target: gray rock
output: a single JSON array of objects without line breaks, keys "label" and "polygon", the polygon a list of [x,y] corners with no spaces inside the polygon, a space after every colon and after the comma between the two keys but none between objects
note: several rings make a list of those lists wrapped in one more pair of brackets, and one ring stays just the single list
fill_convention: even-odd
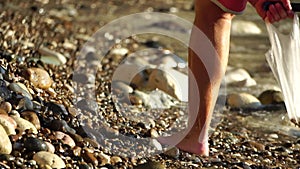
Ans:
[{"label": "gray rock", "polygon": [[48,149],[48,148],[47,144],[43,141],[39,139],[31,137],[27,138],[26,139],[24,142],[24,147],[27,149],[25,150],[37,152],[42,151],[47,151]]},{"label": "gray rock", "polygon": [[21,94],[21,95],[29,98],[32,99],[32,97],[25,85],[21,83],[10,83],[9,85],[9,89],[17,93],[17,94]]},{"label": "gray rock", "polygon": [[40,151],[33,156],[33,161],[34,159],[41,168],[45,168],[47,167],[60,169],[61,168],[65,168],[66,166],[64,162],[58,155],[50,153],[51,152],[41,151]]}]

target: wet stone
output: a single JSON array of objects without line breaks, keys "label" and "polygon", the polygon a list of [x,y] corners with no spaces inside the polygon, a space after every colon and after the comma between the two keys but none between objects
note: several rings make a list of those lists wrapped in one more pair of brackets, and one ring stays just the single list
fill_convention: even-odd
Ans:
[{"label": "wet stone", "polygon": [[257,108],[262,105],[261,104],[259,100],[254,96],[250,94],[246,93],[232,93],[234,94],[229,94],[227,97],[227,101],[228,105],[234,108]]},{"label": "wet stone", "polygon": [[53,102],[47,102],[45,106],[55,114],[59,115],[68,116],[68,114],[69,114],[64,105],[55,103]]},{"label": "wet stone", "polygon": [[33,110],[33,105],[32,101],[28,98],[26,97],[24,97],[21,99],[20,100],[16,108],[16,109],[23,110]]},{"label": "wet stone", "polygon": [[110,159],[110,161],[112,165],[116,165],[117,163],[121,163],[122,161],[122,159],[118,156],[112,156]]},{"label": "wet stone", "polygon": [[43,89],[48,89],[52,84],[52,80],[47,71],[44,70],[40,68],[28,68],[26,71],[28,77],[27,77],[30,82],[36,87]]},{"label": "wet stone", "polygon": [[274,90],[267,90],[263,92],[259,95],[258,99],[261,101],[262,104],[274,104],[283,103],[284,101],[283,97],[282,92]]},{"label": "wet stone", "polygon": [[35,160],[40,167],[43,168],[47,168],[47,167],[60,169],[61,168],[65,168],[66,166],[64,162],[58,155],[50,153],[51,152],[40,151],[33,156],[33,160]]},{"label": "wet stone", "polygon": [[83,163],[78,165],[79,167],[79,169],[92,169],[92,167],[91,167],[87,164],[86,163]]},{"label": "wet stone", "polygon": [[36,152],[43,151],[47,151],[48,149],[48,148],[47,144],[43,141],[39,139],[31,137],[27,138],[26,139],[24,142],[24,147],[25,147],[27,151],[32,151]]},{"label": "wet stone", "polygon": [[11,161],[15,160],[15,157],[11,155],[7,154],[0,154],[0,161]]}]

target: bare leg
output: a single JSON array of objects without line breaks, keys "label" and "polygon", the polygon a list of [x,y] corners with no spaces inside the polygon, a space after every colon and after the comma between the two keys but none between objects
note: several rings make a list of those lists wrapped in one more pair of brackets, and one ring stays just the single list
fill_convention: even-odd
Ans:
[{"label": "bare leg", "polygon": [[[178,148],[182,150],[200,155],[209,155],[208,136],[208,131],[215,102],[222,78],[227,66],[229,51],[231,21],[234,16],[223,11],[209,0],[195,0],[195,10],[196,14],[194,24],[198,28],[208,37],[215,49],[219,62],[218,66],[213,67],[213,71],[210,71],[209,76],[204,64],[194,51],[189,50],[189,67],[195,78],[199,93],[195,93],[194,86],[189,85],[189,105],[196,94],[200,96],[200,103],[191,103],[199,106],[197,117],[195,123],[189,123],[194,126],[189,127],[191,129],[185,138],[180,141],[177,145]],[[200,44],[202,39],[197,37],[197,33],[193,31],[191,36],[190,46],[197,47],[196,45]],[[175,135],[167,138],[161,139],[162,143],[168,144],[168,142],[173,142],[180,136],[175,136]],[[204,57],[212,57],[210,56],[201,56]],[[199,54],[202,54],[201,50]],[[208,59],[214,59],[213,57]]]}]

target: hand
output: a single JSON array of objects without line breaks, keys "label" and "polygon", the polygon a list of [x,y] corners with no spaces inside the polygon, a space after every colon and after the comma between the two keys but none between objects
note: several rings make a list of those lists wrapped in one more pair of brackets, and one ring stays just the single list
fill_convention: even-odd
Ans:
[{"label": "hand", "polygon": [[[293,18],[294,14],[289,0],[276,0],[278,1],[270,0],[249,0],[250,3],[255,7],[258,14],[266,21],[271,23],[279,21],[283,19],[289,18]],[[274,3],[270,4],[268,10],[264,10],[263,6],[265,2],[272,2]]]}]

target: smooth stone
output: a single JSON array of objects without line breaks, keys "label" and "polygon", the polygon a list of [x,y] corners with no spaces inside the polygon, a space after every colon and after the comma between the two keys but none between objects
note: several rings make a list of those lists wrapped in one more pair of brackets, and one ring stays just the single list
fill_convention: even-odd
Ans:
[{"label": "smooth stone", "polygon": [[5,130],[8,136],[9,135],[14,135],[16,134],[15,129],[17,128],[17,124],[14,119],[7,115],[1,114],[0,115],[0,125],[2,125],[2,126]]},{"label": "smooth stone", "polygon": [[233,94],[229,94],[227,97],[227,102],[230,107],[235,108],[257,108],[261,106],[261,104],[259,100],[254,96],[250,94],[246,93],[235,93]]},{"label": "smooth stone", "polygon": [[170,157],[178,159],[177,158],[179,157],[180,153],[178,148],[174,147],[170,149],[163,153],[166,155]]},{"label": "smooth stone", "polygon": [[148,129],[147,136],[148,136],[152,138],[156,138],[160,136],[159,135],[158,132],[154,129],[150,129],[149,131]]},{"label": "smooth stone", "polygon": [[265,149],[265,145],[262,144],[254,141],[249,141],[249,144],[253,147],[260,151],[264,151]]},{"label": "smooth stone", "polygon": [[24,119],[20,117],[15,116],[11,116],[15,121],[17,124],[17,129],[18,129],[22,132],[24,132],[26,130],[30,130],[35,134],[39,133],[38,132],[36,128],[32,123],[27,120]]},{"label": "smooth stone", "polygon": [[12,109],[12,105],[8,102],[2,102],[0,105],[0,109],[4,110],[7,115]]},{"label": "smooth stone", "polygon": [[61,65],[65,64],[67,61],[66,57],[60,53],[54,51],[48,48],[44,47],[40,47],[39,50],[38,50],[41,55],[45,55],[41,58],[44,63],[52,64]]},{"label": "smooth stone", "polygon": [[55,168],[59,169],[61,168],[65,168],[66,166],[64,162],[58,155],[48,152],[44,151],[40,151],[33,156],[33,161],[34,159],[41,168],[46,168],[44,167],[50,166],[51,168]]},{"label": "smooth stone", "polygon": [[112,165],[116,165],[117,163],[121,163],[123,160],[118,156],[112,156],[110,159],[110,161]]},{"label": "smooth stone", "polygon": [[15,157],[11,155],[7,154],[0,154],[0,161],[11,161],[15,160]]},{"label": "smooth stone", "polygon": [[25,150],[37,152],[42,151],[47,151],[48,149],[48,148],[47,144],[43,141],[37,138],[29,137],[30,138],[26,138],[26,140],[24,142],[24,147],[27,149]]},{"label": "smooth stone", "polygon": [[157,88],[165,92],[171,96],[182,101],[187,102],[188,100],[188,76],[174,69],[167,69],[163,68],[165,69],[157,69],[153,70],[149,77],[149,80],[147,84],[147,88],[151,90],[157,89]]},{"label": "smooth stone", "polygon": [[51,121],[51,122],[48,127],[53,130],[56,130],[68,133],[74,134],[76,133],[75,129],[71,128],[65,120],[55,120]]},{"label": "smooth stone", "polygon": [[0,154],[10,154],[12,151],[12,145],[8,136],[5,130],[2,126],[1,124],[0,127]]},{"label": "smooth stone", "polygon": [[55,148],[54,145],[53,145],[49,142],[45,142],[45,143],[47,146],[47,151],[51,153],[54,153],[55,152]]},{"label": "smooth stone", "polygon": [[87,151],[84,151],[82,155],[81,155],[85,161],[85,162],[90,163],[91,163],[96,166],[97,166],[99,162],[98,161],[96,157],[95,158],[94,154]]},{"label": "smooth stone", "polygon": [[33,110],[33,103],[29,98],[25,97],[21,99],[16,107],[16,109],[27,110]]},{"label": "smooth stone", "polygon": [[232,35],[258,35],[262,33],[262,31],[254,22],[239,20],[234,20],[232,23],[231,29]]},{"label": "smooth stone", "polygon": [[6,87],[6,81],[2,80],[0,80],[0,101],[6,100],[10,98],[11,98],[12,95],[10,90]]},{"label": "smooth stone", "polygon": [[161,151],[162,149],[162,145],[155,139],[150,139],[150,145],[156,148],[156,150],[157,150]]},{"label": "smooth stone", "polygon": [[126,94],[127,93],[132,93],[133,91],[132,87],[123,82],[119,81],[113,81],[111,85],[112,89],[114,89],[118,90],[122,93]]},{"label": "smooth stone", "polygon": [[176,100],[169,95],[163,91],[158,89],[155,90],[151,91],[148,95],[148,101],[143,103],[146,105],[145,106],[150,108],[153,109],[166,109],[170,108],[175,105],[173,101],[172,103],[172,100]]},{"label": "smooth stone", "polygon": [[110,159],[111,157],[110,156],[105,154],[101,152],[102,153],[99,153],[98,157],[99,157],[101,162],[101,166],[105,165],[110,163]]},{"label": "smooth stone", "polygon": [[9,89],[15,92],[16,92],[16,93],[29,98],[32,99],[32,96],[25,85],[21,83],[17,82],[19,83],[10,83],[9,85]]},{"label": "smooth stone", "polygon": [[92,169],[92,167],[91,167],[87,164],[86,163],[83,163],[78,165],[79,167],[79,169]]},{"label": "smooth stone", "polygon": [[41,128],[40,121],[36,113],[32,111],[25,111],[21,113],[21,117],[27,120],[33,124],[36,128],[38,130]]},{"label": "smooth stone", "polygon": [[49,102],[44,105],[55,114],[62,116],[62,115],[64,116],[68,116],[68,114],[69,114],[64,105],[55,103],[53,102]]},{"label": "smooth stone", "polygon": [[273,104],[284,103],[284,100],[283,95],[281,91],[273,90],[267,90],[263,92],[259,95],[259,97],[258,98],[262,104]]},{"label": "smooth stone", "polygon": [[136,166],[133,167],[133,169],[165,169],[166,167],[165,165],[160,162],[153,161],[149,161],[143,164],[140,164]]},{"label": "smooth stone", "polygon": [[236,68],[228,67],[225,74],[225,83],[232,86],[245,87],[255,86],[256,84],[256,82],[245,69],[240,68]]},{"label": "smooth stone", "polygon": [[0,114],[8,115],[8,113],[6,113],[6,111],[2,109],[0,109]]},{"label": "smooth stone", "polygon": [[61,140],[64,144],[68,145],[72,148],[76,146],[76,144],[74,140],[68,135],[62,132],[58,131],[56,131],[55,133],[54,131],[55,138]]},{"label": "smooth stone", "polygon": [[137,96],[133,95],[130,95],[129,97],[131,104],[136,105],[142,105],[143,104],[143,100]]},{"label": "smooth stone", "polygon": [[112,81],[121,81],[125,83],[126,84],[139,88],[143,88],[146,86],[147,78],[144,70],[148,68],[147,66],[146,66],[127,63],[117,66],[119,67],[114,71],[114,74],[112,78]]},{"label": "smooth stone", "polygon": [[47,89],[51,86],[53,82],[47,71],[43,69],[39,68],[29,68],[28,67],[27,72],[29,76],[28,78],[31,83],[36,87],[43,89]]},{"label": "smooth stone", "polygon": [[127,48],[115,48],[111,50],[110,53],[110,54],[115,55],[123,56],[127,54],[129,51]]}]

